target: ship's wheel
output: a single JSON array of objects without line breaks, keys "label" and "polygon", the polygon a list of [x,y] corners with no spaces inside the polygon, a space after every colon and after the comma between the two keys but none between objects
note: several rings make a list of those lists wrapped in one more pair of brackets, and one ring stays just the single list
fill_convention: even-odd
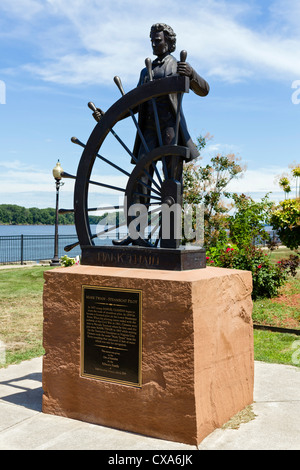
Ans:
[{"label": "ship's wheel", "polygon": [[[179,237],[171,229],[169,239],[162,236],[163,215],[162,206],[170,207],[174,204],[181,205],[182,187],[181,175],[183,162],[189,158],[189,151],[187,147],[177,145],[178,139],[181,103],[183,94],[189,92],[189,77],[175,76],[154,80],[151,75],[151,64],[150,59],[146,59],[150,81],[125,94],[119,77],[113,78],[123,96],[109,108],[104,114],[101,110],[101,117],[92,132],[86,144],[74,137],[70,140],[84,148],[78,167],[76,176],[63,172],[62,177],[75,179],[74,198],[74,213],[78,242],[65,247],[65,251],[69,251],[77,245],[84,246],[94,246],[97,237],[120,228],[121,224],[129,228],[129,238],[125,241],[115,240],[115,244],[128,244],[133,239],[133,244],[151,247],[178,248]],[[170,94],[178,94],[178,106],[176,120],[175,145],[164,146],[162,141],[162,135],[156,103],[156,98]],[[158,141],[159,145],[153,150],[149,149],[134,113],[139,106],[148,101],[152,102]],[[138,161],[127,145],[114,128],[118,122],[126,119],[131,120],[138,133],[145,150],[145,156]],[[89,216],[95,210],[100,211],[112,210],[125,213],[125,221],[97,233],[92,233]],[[96,207],[89,207],[89,191],[96,186],[124,195],[124,205],[107,206],[99,201]],[[114,185],[114,181],[102,181],[94,180],[92,173],[94,166],[100,159],[103,165],[109,165],[117,177],[123,175],[127,178],[127,183],[122,187]],[[107,158],[101,154],[106,140],[111,133],[125,152],[127,160],[125,165],[115,163],[112,158]],[[141,214],[132,212],[133,205],[142,204],[147,208],[146,218],[141,219]],[[132,237],[130,227],[138,227],[138,237]],[[128,161],[136,163],[132,171],[128,170]],[[87,105],[95,112],[97,108],[93,103]],[[60,209],[60,214],[70,210]]]}]

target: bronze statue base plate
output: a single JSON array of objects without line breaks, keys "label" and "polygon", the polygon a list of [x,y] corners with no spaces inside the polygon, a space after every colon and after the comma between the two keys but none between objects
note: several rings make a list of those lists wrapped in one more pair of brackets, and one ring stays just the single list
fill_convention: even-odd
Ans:
[{"label": "bronze statue base plate", "polygon": [[205,249],[193,246],[183,246],[176,249],[164,248],[158,248],[135,246],[82,246],[82,251],[81,264],[84,265],[113,267],[136,268],[180,271],[205,268],[206,266],[206,254]]}]

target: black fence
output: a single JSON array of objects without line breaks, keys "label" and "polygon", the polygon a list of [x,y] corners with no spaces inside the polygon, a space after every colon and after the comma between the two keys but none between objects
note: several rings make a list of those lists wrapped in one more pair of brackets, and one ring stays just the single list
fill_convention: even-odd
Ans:
[{"label": "black fence", "polygon": [[[38,262],[42,260],[51,260],[54,256],[54,235],[17,235],[13,236],[0,236],[0,264],[19,263],[23,264],[26,261],[34,261]],[[64,251],[64,247],[77,242],[77,235],[58,235],[58,254],[59,258],[64,255],[66,255],[73,258],[81,254],[80,246],[75,247],[68,253]],[[104,235],[96,239],[94,243],[99,244],[108,245],[112,243],[112,239],[116,238],[120,239],[126,236],[126,233],[122,234],[118,233]],[[277,233],[274,231],[269,232],[272,241],[276,244],[280,243]],[[254,240],[257,245],[267,245],[264,241],[258,239]]]},{"label": "black fence", "polygon": [[[51,260],[54,256],[54,235],[18,235],[14,236],[0,236],[0,264],[19,263],[23,264],[26,261],[34,261],[38,262],[44,260]],[[78,242],[77,241],[77,235],[58,235],[58,254],[59,258],[64,255],[66,255],[73,258],[81,254],[80,246],[75,247],[68,253],[64,251],[64,246]],[[123,236],[119,233],[114,237],[103,236],[95,241],[98,244],[111,244],[112,238],[120,238]]]},{"label": "black fence", "polygon": [[261,239],[261,237],[258,237],[254,239],[254,244],[257,246],[263,246],[265,247],[269,245],[267,244],[280,245],[281,242],[278,234],[277,231],[273,230],[267,230],[266,233],[270,236],[269,241]]}]

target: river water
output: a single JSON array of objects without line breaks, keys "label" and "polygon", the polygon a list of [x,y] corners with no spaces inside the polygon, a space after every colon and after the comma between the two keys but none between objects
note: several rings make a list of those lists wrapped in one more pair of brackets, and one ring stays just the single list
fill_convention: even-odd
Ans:
[{"label": "river water", "polygon": [[[0,236],[28,235],[54,235],[55,229],[53,225],[0,225]],[[76,235],[75,225],[59,225],[58,232],[59,230],[59,234],[66,235]]]},{"label": "river water", "polygon": [[[50,225],[0,225],[0,264],[13,262],[30,261],[35,261],[48,260],[54,258],[54,226]],[[76,243],[77,239],[76,229],[74,225],[59,225],[58,230],[59,235],[58,254],[59,258],[64,255],[71,257],[75,257],[81,254],[80,246],[77,246],[67,253],[64,249],[65,246]],[[122,227],[120,235],[114,231],[104,234],[99,238],[94,239],[95,245],[111,245],[113,239],[126,237],[126,227]],[[101,232],[106,228],[111,228],[100,225],[91,225],[91,232],[94,234]],[[271,227],[265,227],[266,231],[270,231]]]},{"label": "river water", "polygon": [[[38,225],[0,225],[0,263],[4,263],[26,261],[35,261],[48,260],[54,258],[54,226]],[[65,252],[64,247],[77,241],[77,237],[76,230],[74,225],[59,225],[58,230],[59,237],[58,250],[58,254],[59,258],[64,255],[71,257],[75,257],[81,254],[81,250],[79,246],[76,247],[69,252]],[[111,231],[94,240],[96,245],[112,245],[112,238],[117,238],[123,234],[118,235],[115,231]],[[93,234],[110,227],[91,225],[91,230]]]}]

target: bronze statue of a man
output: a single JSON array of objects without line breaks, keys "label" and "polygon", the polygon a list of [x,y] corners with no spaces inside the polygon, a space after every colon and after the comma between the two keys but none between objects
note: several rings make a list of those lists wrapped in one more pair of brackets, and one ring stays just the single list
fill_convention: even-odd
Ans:
[{"label": "bronze statue of a man", "polygon": [[[176,35],[171,27],[162,23],[156,23],[151,28],[150,35],[153,52],[157,57],[152,63],[153,77],[154,80],[170,76],[176,74],[187,76],[190,80],[190,89],[200,96],[206,96],[209,92],[209,84],[186,62],[178,62],[171,53],[175,51],[176,45]],[[156,99],[163,144],[168,145],[174,144],[177,106],[178,106],[177,94],[171,94]],[[158,145],[157,134],[152,105],[150,101],[140,106],[139,111],[139,124],[150,152]],[[198,157],[199,153],[189,134],[184,116],[181,110],[180,121],[180,128],[178,144],[190,148],[190,160],[194,159]],[[146,152],[140,138],[137,133],[133,153],[138,160],[144,156]],[[146,67],[141,72],[138,86],[142,85],[150,79]]]},{"label": "bronze statue of a man", "polygon": [[[138,129],[132,154],[132,163],[138,162],[151,151],[160,146],[157,128],[157,117],[159,121],[160,133],[163,146],[179,145],[189,148],[189,161],[197,158],[199,153],[189,134],[183,113],[180,105],[179,133],[176,132],[176,118],[179,105],[177,93],[155,97],[155,110],[151,99],[134,109],[130,110],[132,114],[138,112]],[[209,85],[187,62],[179,61],[172,55],[176,47],[176,35],[171,27],[163,23],[156,23],[151,28],[150,35],[153,53],[157,57],[152,63],[152,75],[151,79],[156,80],[175,75],[182,75],[189,78],[190,89],[200,96],[206,96],[209,92]],[[148,174],[141,175],[136,198],[136,203],[145,205],[149,200],[149,193],[153,171],[153,167],[149,167]],[[114,244],[125,245],[132,243],[138,245],[148,246],[148,242],[141,237],[133,241],[130,236],[121,241],[113,241]],[[140,74],[138,86],[145,84],[150,78],[148,68],[144,67]],[[180,184],[182,180],[182,161],[180,165],[174,164],[175,172],[173,176]],[[174,162],[174,158],[170,155],[166,159],[167,173]],[[98,107],[93,116],[98,122],[101,118],[101,111]],[[143,144],[140,133],[144,140]]]}]

